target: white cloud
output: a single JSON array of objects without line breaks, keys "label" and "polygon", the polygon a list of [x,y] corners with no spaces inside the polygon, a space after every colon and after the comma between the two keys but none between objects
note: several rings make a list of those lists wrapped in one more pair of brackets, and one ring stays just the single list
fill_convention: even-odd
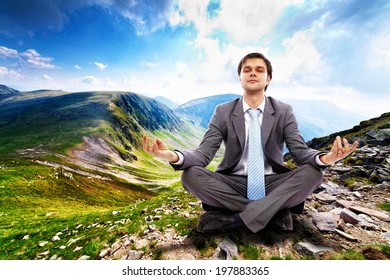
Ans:
[{"label": "white cloud", "polygon": [[19,73],[11,69],[9,69],[6,67],[0,66],[0,77],[3,77],[7,79],[9,78],[14,79],[18,79],[22,78],[22,75]]},{"label": "white cloud", "polygon": [[115,86],[115,83],[110,79],[108,78],[104,80],[104,86],[107,88],[111,88]]},{"label": "white cloud", "polygon": [[42,57],[36,50],[32,49],[28,49],[26,52],[20,53],[20,57],[24,58],[27,63],[28,66],[35,68],[43,68],[52,69],[56,67],[50,62],[54,59],[53,58],[47,57]]},{"label": "white cloud", "polygon": [[13,49],[8,48],[3,46],[0,46],[0,57],[7,58],[17,58],[18,56],[18,51]]},{"label": "white cloud", "polygon": [[200,0],[196,1],[190,0],[177,0],[177,9],[171,13],[169,21],[171,25],[175,26],[178,25],[194,24],[199,33],[206,35],[210,34],[211,28],[211,22],[207,16],[207,7],[209,3],[209,0]]},{"label": "white cloud", "polygon": [[46,74],[44,74],[41,78],[42,80],[46,81],[50,81],[53,79],[51,77]]},{"label": "white cloud", "polygon": [[366,63],[370,69],[383,67],[388,68],[390,67],[390,28],[388,28],[372,37],[368,44],[368,53],[371,54],[366,56]]},{"label": "white cloud", "polygon": [[156,68],[158,64],[157,62],[144,61],[139,64],[142,64],[140,65],[149,69],[156,69]]},{"label": "white cloud", "polygon": [[326,76],[326,68],[322,60],[321,55],[313,43],[313,37],[310,31],[306,30],[307,31],[298,31],[290,38],[283,40],[284,53],[281,55],[271,60],[275,72],[274,78],[279,82],[289,83],[290,82],[298,82],[292,79],[299,79],[299,82],[316,82],[319,80],[323,80]]},{"label": "white cloud", "polygon": [[82,67],[76,64],[75,66],[74,64],[74,68],[78,69],[79,70],[83,69],[81,68]]},{"label": "white cloud", "polygon": [[4,46],[0,46],[0,57],[4,58],[13,59],[20,59],[23,63],[29,67],[35,68],[52,69],[56,67],[50,62],[54,59],[53,58],[41,56],[36,50],[32,49],[28,49],[27,51],[20,53],[17,50],[8,48]]},{"label": "white cloud", "polygon": [[81,83],[90,84],[95,84],[99,83],[99,79],[98,79],[93,76],[89,75],[87,76],[86,76],[82,78],[79,80]]},{"label": "white cloud", "polygon": [[281,15],[283,11],[287,6],[299,4],[303,2],[302,0],[297,0],[293,1],[287,0],[276,1],[262,0],[246,0],[245,2],[233,0],[223,0],[221,3],[221,8],[215,20],[215,27],[227,33],[230,38],[238,42],[257,42],[262,37],[269,34],[272,30],[275,24]]},{"label": "white cloud", "polygon": [[128,76],[123,76],[121,82],[122,84],[126,85],[130,85],[136,82],[137,82],[137,78],[134,76],[126,77]]},{"label": "white cloud", "polygon": [[270,33],[286,7],[293,5],[301,4],[304,0],[282,0],[278,1],[260,0],[246,0],[245,2],[233,0],[221,0],[219,9],[214,16],[210,16],[208,12],[208,6],[211,1],[207,0],[196,1],[188,0],[179,0],[177,3],[177,9],[171,13],[169,21],[172,26],[189,24],[193,24],[198,32],[198,36],[209,36],[214,31],[222,31],[232,40],[239,43],[250,43],[257,42],[262,37]]},{"label": "white cloud", "polygon": [[106,69],[108,65],[106,64],[104,64],[100,62],[94,62],[94,64],[98,70],[102,70]]}]

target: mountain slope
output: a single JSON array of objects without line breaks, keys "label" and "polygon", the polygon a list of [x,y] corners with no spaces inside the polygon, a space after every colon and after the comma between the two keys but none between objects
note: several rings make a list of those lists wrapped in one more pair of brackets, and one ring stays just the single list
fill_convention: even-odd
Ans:
[{"label": "mountain slope", "polygon": [[4,85],[0,84],[0,100],[4,98],[5,98],[15,95],[19,94],[19,91],[16,90],[6,86],[7,85]]},{"label": "mountain slope", "polygon": [[169,108],[173,110],[174,109],[180,105],[172,101],[164,96],[158,96],[153,99],[155,99],[160,102],[164,104]]},{"label": "mountain slope", "polygon": [[344,137],[348,138],[351,142],[355,141],[359,141],[359,146],[370,145],[374,145],[389,146],[390,142],[390,112],[387,112],[378,117],[363,121],[349,129],[333,133],[327,136],[311,139],[313,140],[308,141],[308,146],[309,146],[315,149],[323,149],[327,148],[331,146],[336,136]]},{"label": "mountain slope", "polygon": [[216,95],[208,97],[196,99],[188,102],[177,107],[174,111],[177,114],[185,118],[187,118],[205,128],[207,128],[208,124],[217,105],[223,103],[231,101],[236,98],[238,98],[241,96],[234,94],[223,94],[219,95]]}]

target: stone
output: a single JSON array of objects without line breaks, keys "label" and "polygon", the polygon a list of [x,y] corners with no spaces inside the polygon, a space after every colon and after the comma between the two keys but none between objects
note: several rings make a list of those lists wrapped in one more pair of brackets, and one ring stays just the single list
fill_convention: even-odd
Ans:
[{"label": "stone", "polygon": [[50,252],[51,251],[46,250],[48,251],[45,251],[39,254],[39,256],[43,256],[43,257],[48,255]]},{"label": "stone", "polygon": [[383,221],[388,222],[390,222],[390,217],[387,213],[380,211],[375,210],[359,206],[352,205],[349,209],[356,212],[367,214],[367,215],[376,217]]},{"label": "stone", "polygon": [[351,171],[353,169],[350,167],[340,167],[336,166],[332,168],[330,168],[334,171],[335,171],[339,173],[346,173]]},{"label": "stone", "polygon": [[51,238],[52,242],[55,242],[61,240],[59,236],[58,235],[54,235],[56,236],[53,236],[52,240]]},{"label": "stone", "polygon": [[362,219],[356,214],[348,209],[343,209],[340,214],[340,218],[344,220],[347,224],[348,223],[355,225],[362,221]]},{"label": "stone", "polygon": [[340,218],[344,220],[347,223],[354,224],[352,225],[357,225],[357,224],[361,227],[367,229],[376,229],[376,226],[371,223],[368,222],[353,212],[347,209],[343,209],[341,213],[340,214]]},{"label": "stone", "polygon": [[58,260],[59,259],[57,254],[55,254],[51,257],[50,258],[49,260]]},{"label": "stone", "polygon": [[79,246],[75,246],[77,247],[72,251],[75,252],[79,251],[84,247]]},{"label": "stone", "polygon": [[77,259],[80,260],[89,260],[90,258],[90,256],[86,255],[82,255],[82,256]]},{"label": "stone", "polygon": [[98,257],[101,259],[102,259],[107,256],[110,252],[110,249],[104,249],[99,253]]},{"label": "stone", "polygon": [[337,229],[335,229],[333,230],[341,236],[351,241],[358,241],[358,239],[351,235],[345,232],[341,231]]},{"label": "stone", "polygon": [[330,204],[336,201],[336,197],[332,195],[327,193],[324,191],[323,191],[319,193],[314,195],[316,199],[317,199],[322,202]]},{"label": "stone", "polygon": [[337,223],[336,222],[333,218],[333,214],[328,212],[324,212],[320,213],[313,213],[312,216],[313,222],[320,231],[332,231],[337,227]]},{"label": "stone", "polygon": [[336,203],[341,206],[345,208],[349,209],[350,207],[353,203],[353,202],[345,200],[339,199],[335,201],[337,202]]},{"label": "stone", "polygon": [[298,242],[293,246],[296,251],[302,255],[306,255],[311,257],[316,258],[320,257],[322,253],[327,252],[333,251],[333,248],[329,247],[319,246],[313,244],[309,242]]},{"label": "stone", "polygon": [[384,233],[381,234],[382,237],[390,242],[390,232],[386,232]]},{"label": "stone", "polygon": [[218,259],[231,260],[238,256],[238,250],[237,246],[230,238],[226,236],[219,245],[215,253],[214,254],[214,258]]},{"label": "stone", "polygon": [[138,260],[142,258],[142,257],[145,253],[143,251],[137,250],[129,250],[127,256],[126,260]]},{"label": "stone", "polygon": [[40,242],[39,245],[40,247],[44,247],[47,243],[48,245],[48,241],[42,241],[44,242]]}]

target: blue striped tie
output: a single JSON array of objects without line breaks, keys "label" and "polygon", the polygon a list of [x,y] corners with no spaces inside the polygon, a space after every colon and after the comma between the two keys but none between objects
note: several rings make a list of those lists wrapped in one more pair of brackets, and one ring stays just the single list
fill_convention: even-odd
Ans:
[{"label": "blue striped tie", "polygon": [[264,169],[264,158],[261,137],[261,129],[258,117],[261,112],[259,109],[255,110],[249,109],[248,112],[251,118],[249,126],[248,149],[248,168],[247,191],[247,195],[248,199],[255,200],[259,200],[265,196]]}]

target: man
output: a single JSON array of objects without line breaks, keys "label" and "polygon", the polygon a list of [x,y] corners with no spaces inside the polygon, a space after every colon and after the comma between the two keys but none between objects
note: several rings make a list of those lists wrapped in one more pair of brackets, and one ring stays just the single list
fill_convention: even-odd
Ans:
[{"label": "man", "polygon": [[[270,61],[261,53],[250,53],[241,60],[238,66],[238,75],[244,92],[241,98],[217,106],[206,133],[198,148],[192,151],[168,151],[166,144],[158,139],[151,140],[144,135],[144,150],[157,157],[167,160],[177,170],[183,170],[182,183],[185,189],[193,194],[201,200],[206,211],[201,217],[196,231],[203,232],[225,231],[245,226],[253,232],[257,232],[263,228],[271,221],[283,229],[292,230],[292,219],[290,209],[302,208],[304,201],[321,183],[323,178],[321,169],[347,156],[355,150],[358,143],[349,144],[347,140],[337,136],[329,153],[321,152],[307,147],[298,129],[297,121],[290,106],[264,94],[272,78],[272,67]],[[224,156],[215,173],[205,168],[213,159],[223,140],[225,147]],[[291,171],[283,165],[283,155],[284,143],[298,167]],[[259,193],[253,196],[252,189]],[[260,114],[252,118],[253,113]],[[256,146],[256,152],[250,151]],[[257,178],[252,180],[254,172]]]}]

